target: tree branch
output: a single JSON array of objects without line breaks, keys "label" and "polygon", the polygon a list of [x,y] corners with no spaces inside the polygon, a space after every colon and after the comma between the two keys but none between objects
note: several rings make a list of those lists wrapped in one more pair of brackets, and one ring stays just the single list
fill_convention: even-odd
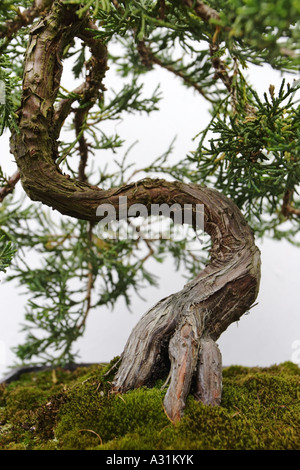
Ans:
[{"label": "tree branch", "polygon": [[291,190],[286,190],[286,191],[283,198],[283,203],[281,209],[283,215],[288,218],[291,215],[295,215],[300,217],[300,209],[295,209],[297,208],[292,207],[291,203],[293,195],[293,191]]},{"label": "tree branch", "polygon": [[174,68],[171,64],[166,64],[161,60],[152,52],[150,47],[146,45],[144,41],[139,41],[138,46],[137,44],[137,49],[141,57],[143,63],[146,67],[150,67],[154,64],[156,64],[172,73],[177,76],[181,78],[187,85],[192,87],[199,93],[208,101],[213,102],[213,100],[208,97],[200,86],[189,77],[185,76],[183,72]]},{"label": "tree branch", "polygon": [[1,25],[0,34],[0,38],[6,38],[7,40],[11,39],[16,32],[22,27],[30,25],[34,20],[34,19],[38,17],[48,9],[53,4],[54,0],[35,0],[32,6],[22,12],[18,12],[17,16],[13,19],[9,20],[5,23]]},{"label": "tree branch", "polygon": [[189,8],[194,9],[195,13],[206,22],[208,22],[212,19],[219,20],[220,16],[218,12],[201,1],[200,0],[196,0],[196,2],[193,0],[183,0],[183,4]]},{"label": "tree branch", "polygon": [[80,161],[78,173],[79,180],[83,182],[87,180],[85,173],[88,157],[88,146],[83,132],[86,118],[90,110],[98,99],[100,99],[105,88],[102,82],[107,68],[107,50],[101,41],[95,39],[91,30],[97,28],[91,20],[86,25],[82,25],[81,29],[77,35],[89,46],[91,53],[91,57],[86,64],[86,80],[70,94],[70,98],[66,98],[60,101],[56,106],[54,117],[54,133],[57,140],[64,121],[70,112],[71,106],[77,99],[80,103],[80,106],[73,110],[75,114],[74,121],[76,135],[79,141],[79,149]]},{"label": "tree branch", "polygon": [[[210,47],[210,53],[212,64],[215,70],[215,79],[221,79],[223,83],[232,97],[233,101],[233,105],[235,108],[235,101],[234,90],[232,86],[232,77],[227,73],[226,67],[224,63],[220,58],[218,54],[219,50],[218,40],[218,36],[220,32],[220,26],[216,25],[215,30]],[[192,0],[183,0],[183,4],[185,4],[188,8],[192,8],[198,17],[199,16],[204,21],[208,23],[212,20],[219,20],[220,16],[218,12],[212,8],[202,2],[198,0],[196,2]]]},{"label": "tree branch", "polygon": [[20,179],[20,172],[18,171],[16,171],[7,181],[5,185],[1,188],[0,189],[0,202],[2,202],[7,195],[13,192],[14,189],[17,183]]},{"label": "tree branch", "polygon": [[[93,267],[91,261],[89,261],[88,264],[88,273],[87,277],[88,279],[87,283],[86,304],[86,308],[82,319],[79,325],[78,324],[78,329],[82,329],[85,325],[88,314],[91,308],[92,294],[94,283]],[[90,248],[91,249],[93,233],[93,225],[91,222],[89,225],[88,240]]]},{"label": "tree branch", "polygon": [[[92,56],[86,64],[87,75],[82,99],[80,102],[80,107],[75,110],[75,117],[74,119],[76,134],[79,135],[85,123],[86,118],[90,110],[101,96],[101,92],[105,90],[105,88],[102,83],[107,68],[107,48],[98,40],[94,39],[90,31],[85,31],[82,29],[80,36],[90,48]],[[88,146],[83,132],[79,140],[79,152],[80,156],[79,173],[79,181],[86,181],[85,169],[87,164],[88,156]],[[90,21],[88,25],[88,29],[94,29],[97,27]]]}]

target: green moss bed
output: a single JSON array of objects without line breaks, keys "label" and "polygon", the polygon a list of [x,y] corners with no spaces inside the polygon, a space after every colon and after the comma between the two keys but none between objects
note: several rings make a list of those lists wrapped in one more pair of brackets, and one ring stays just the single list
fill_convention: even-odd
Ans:
[{"label": "green moss bed", "polygon": [[18,381],[0,385],[0,450],[300,450],[300,368],[295,364],[287,362],[282,364],[266,368],[252,368],[233,366],[225,368],[223,374],[223,390],[221,407],[204,406],[189,396],[183,419],[175,424],[170,422],[163,409],[163,399],[167,389],[162,389],[160,381],[153,389],[142,388],[122,394],[110,394],[110,383],[114,371],[110,371],[112,363],[78,368],[72,372],[62,369],[25,373]]}]

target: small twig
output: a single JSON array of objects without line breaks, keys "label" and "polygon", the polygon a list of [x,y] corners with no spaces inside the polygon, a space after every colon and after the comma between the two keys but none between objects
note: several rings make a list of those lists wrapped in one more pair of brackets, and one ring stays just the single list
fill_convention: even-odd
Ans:
[{"label": "small twig", "polygon": [[165,0],[160,0],[159,12],[159,16],[161,20],[164,20],[165,16],[166,7]]},{"label": "small twig", "polygon": [[110,372],[116,368],[121,361],[122,359],[122,355],[114,365],[113,363],[113,366],[103,375],[104,377],[110,374]]},{"label": "small twig", "polygon": [[[85,173],[88,157],[88,144],[84,135],[84,129],[86,118],[89,112],[101,95],[105,88],[102,82],[107,68],[107,50],[100,40],[94,38],[92,30],[96,30],[95,24],[90,20],[78,33],[78,37],[90,48],[91,56],[85,65],[86,69],[86,78],[84,82],[70,93],[70,97],[62,99],[55,108],[53,132],[55,138],[58,138],[62,126],[65,120],[70,113],[72,104],[77,100],[80,102],[80,106],[76,109],[71,110],[75,113],[74,124],[76,135],[76,141],[79,145],[79,149],[80,161],[78,173],[78,180],[82,182],[87,182],[87,177]],[[58,166],[64,158],[61,157],[57,162]]]},{"label": "small twig", "polygon": [[55,385],[56,384],[58,380],[57,377],[56,373],[56,369],[52,369],[52,381]]},{"label": "small twig", "polygon": [[193,0],[183,0],[183,4],[189,8],[193,8],[196,14],[200,17],[206,22],[208,22],[212,19],[220,19],[220,16],[218,12],[212,8],[202,2],[203,1],[197,0],[196,2]]},{"label": "small twig", "polygon": [[171,377],[171,370],[170,370],[166,380],[162,386],[161,385],[161,390],[162,390],[167,386],[170,381]]},{"label": "small twig", "polygon": [[112,0],[112,2],[114,6],[117,10],[121,10],[122,9],[118,1],[116,0]]},{"label": "small twig", "polygon": [[[85,325],[88,314],[91,308],[92,291],[94,283],[93,268],[92,264],[89,260],[88,265],[88,277],[87,290],[86,297],[85,299],[87,303],[85,311],[82,320],[78,326],[78,329],[80,329]],[[93,233],[92,228],[93,230],[93,224],[89,222],[89,227],[88,238],[90,246],[91,247]]]},{"label": "small twig", "polygon": [[132,173],[127,179],[127,184],[129,184],[134,176],[139,173],[145,171],[144,169],[135,169]]},{"label": "small twig", "polygon": [[81,429],[77,431],[80,432],[90,432],[96,435],[99,439],[101,446],[103,443],[102,439],[99,434],[92,430],[88,429]]},{"label": "small twig", "polygon": [[234,99],[234,95],[232,85],[232,77],[228,74],[225,66],[223,61],[222,61],[218,55],[219,47],[218,43],[213,41],[210,45],[210,53],[212,64],[215,70],[215,78],[218,78],[222,80],[227,89],[233,97]]},{"label": "small twig", "polygon": [[[105,88],[102,83],[107,68],[107,51],[106,46],[103,45],[102,42],[94,38],[91,32],[84,29],[77,35],[89,46],[92,56],[86,64],[86,80],[80,107],[75,110],[75,116],[74,120],[76,135],[80,135],[79,142],[79,149],[80,161],[78,173],[78,177],[79,181],[86,182],[87,178],[85,171],[88,159],[88,145],[84,135],[83,128],[85,124],[86,118],[89,112],[101,95]],[[87,26],[91,30],[96,28],[95,24],[90,20]]]},{"label": "small twig", "polygon": [[116,396],[120,399],[126,404],[126,402],[120,393],[119,392]]},{"label": "small twig", "polygon": [[60,132],[63,124],[70,112],[71,107],[74,102],[79,99],[84,92],[86,87],[86,83],[84,82],[70,93],[70,97],[62,99],[56,104],[54,112],[54,135],[58,138]]},{"label": "small twig", "polygon": [[283,203],[281,209],[283,215],[288,218],[291,215],[295,215],[300,216],[300,209],[297,209],[291,206],[292,197],[293,195],[293,191],[288,189],[285,193],[283,199]]},{"label": "small twig", "polygon": [[213,100],[208,97],[203,90],[197,83],[190,79],[190,77],[185,76],[183,72],[174,68],[171,64],[166,64],[155,55],[150,48],[150,47],[145,45],[144,41],[140,41],[138,44],[137,49],[139,53],[143,63],[148,69],[154,64],[158,65],[182,79],[186,84],[192,87],[199,93],[208,101],[213,102]]},{"label": "small twig", "polygon": [[148,252],[146,256],[145,254],[145,257],[141,259],[141,264],[144,264],[154,253],[154,251],[148,239],[142,238],[144,237],[139,237],[139,239],[142,239],[144,241],[147,246],[149,251]]},{"label": "small twig", "polygon": [[32,6],[28,8],[22,12],[18,11],[16,17],[13,19],[8,21],[1,26],[0,34],[0,38],[6,38],[7,40],[11,39],[18,30],[24,26],[27,26],[33,22],[35,18],[41,14],[45,10],[50,7],[54,0],[35,0]]},{"label": "small twig", "polygon": [[74,122],[75,129],[77,138],[79,137],[78,141],[79,145],[78,147],[79,151],[80,159],[78,171],[78,180],[83,182],[87,182],[87,177],[85,171],[88,159],[88,144],[82,130],[87,113],[86,109],[78,108],[75,113]]},{"label": "small twig", "polygon": [[[142,236],[141,232],[139,232],[139,234],[137,238],[137,245],[140,240],[144,241],[147,246],[149,251],[148,252],[140,261],[141,264],[143,264],[154,254],[154,250],[153,249],[150,242],[154,240],[150,239],[147,239]],[[135,228],[137,227],[135,226],[134,226],[129,218],[127,218],[127,223]]]},{"label": "small twig", "polygon": [[[229,75],[223,62],[218,55],[219,50],[219,46],[217,41],[221,28],[219,25],[215,25],[215,30],[210,47],[210,53],[212,64],[215,70],[215,78],[221,79],[224,84],[232,97],[233,102],[233,106],[235,109],[235,98],[234,94],[235,92],[232,86],[232,77]],[[218,12],[212,8],[202,2],[198,0],[196,2],[192,0],[183,0],[183,2],[188,8],[193,8],[197,16],[198,16],[204,21],[208,23],[212,20],[219,20],[220,16]]]}]

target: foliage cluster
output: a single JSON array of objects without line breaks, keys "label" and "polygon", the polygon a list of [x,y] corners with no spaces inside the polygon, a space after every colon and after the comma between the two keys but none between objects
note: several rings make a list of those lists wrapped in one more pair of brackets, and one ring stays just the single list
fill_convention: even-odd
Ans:
[{"label": "foliage cluster", "polygon": [[4,238],[3,236],[0,240],[0,247],[1,245],[0,252],[0,271],[2,272],[6,272],[6,269],[10,266],[13,256],[14,255],[16,250],[12,247],[11,242],[5,243],[3,243]]}]

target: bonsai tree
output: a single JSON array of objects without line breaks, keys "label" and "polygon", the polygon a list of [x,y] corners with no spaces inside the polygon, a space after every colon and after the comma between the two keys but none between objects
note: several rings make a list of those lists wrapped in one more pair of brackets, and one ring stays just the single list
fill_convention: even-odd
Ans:
[{"label": "bonsai tree", "polygon": [[[112,391],[121,392],[144,385],[151,387],[159,377],[166,379],[165,411],[173,422],[181,418],[189,392],[204,403],[218,405],[221,399],[222,377],[221,355],[215,342],[228,326],[251,308],[258,294],[260,278],[260,254],[253,237],[267,234],[292,240],[299,229],[300,204],[297,189],[300,180],[299,149],[299,109],[296,105],[297,79],[288,84],[283,80],[279,91],[270,83],[262,99],[245,76],[247,64],[268,65],[283,72],[297,72],[299,65],[299,5],[291,1],[259,2],[255,0],[174,1],[44,0],[5,0],[1,5],[0,77],[2,85],[1,127],[10,131],[10,150],[17,164],[17,172],[11,176],[1,175],[1,217],[3,250],[10,241],[17,250],[8,279],[16,279],[30,291],[25,328],[28,333],[26,342],[18,347],[17,354],[22,360],[60,364],[75,360],[72,348],[75,340],[82,335],[89,310],[100,305],[113,305],[119,296],[128,297],[129,286],[138,289],[142,279],[152,283],[153,277],[144,266],[149,256],[160,260],[168,251],[189,269],[191,278],[180,291],[161,300],[142,317],[132,332],[117,365]],[[124,144],[119,135],[106,135],[103,130],[106,121],[115,120],[134,112],[149,113],[158,109],[159,96],[158,89],[148,98],[142,92],[142,76],[155,67],[162,67],[200,94],[210,107],[211,121],[197,136],[195,150],[173,165],[170,148],[149,166],[131,172],[124,158],[114,174],[99,164],[95,172],[90,161],[103,151],[115,152]],[[143,236],[143,229],[134,225],[134,217],[160,214],[169,216],[176,223],[188,223],[191,227],[185,238]],[[201,228],[211,237],[209,259],[204,266],[188,246],[197,239]],[[111,96],[105,76],[109,67],[115,67],[120,77],[120,89]],[[69,63],[75,78],[82,80],[73,90],[61,85],[62,71]],[[127,236],[109,237],[104,223],[119,221],[118,235],[125,223]],[[20,251],[36,250],[42,256],[38,268],[31,266]],[[29,199],[16,203],[13,193],[18,180]],[[54,221],[46,206],[63,216]],[[69,143],[63,131],[67,126],[73,133]],[[145,178],[135,179],[141,169]]]}]

